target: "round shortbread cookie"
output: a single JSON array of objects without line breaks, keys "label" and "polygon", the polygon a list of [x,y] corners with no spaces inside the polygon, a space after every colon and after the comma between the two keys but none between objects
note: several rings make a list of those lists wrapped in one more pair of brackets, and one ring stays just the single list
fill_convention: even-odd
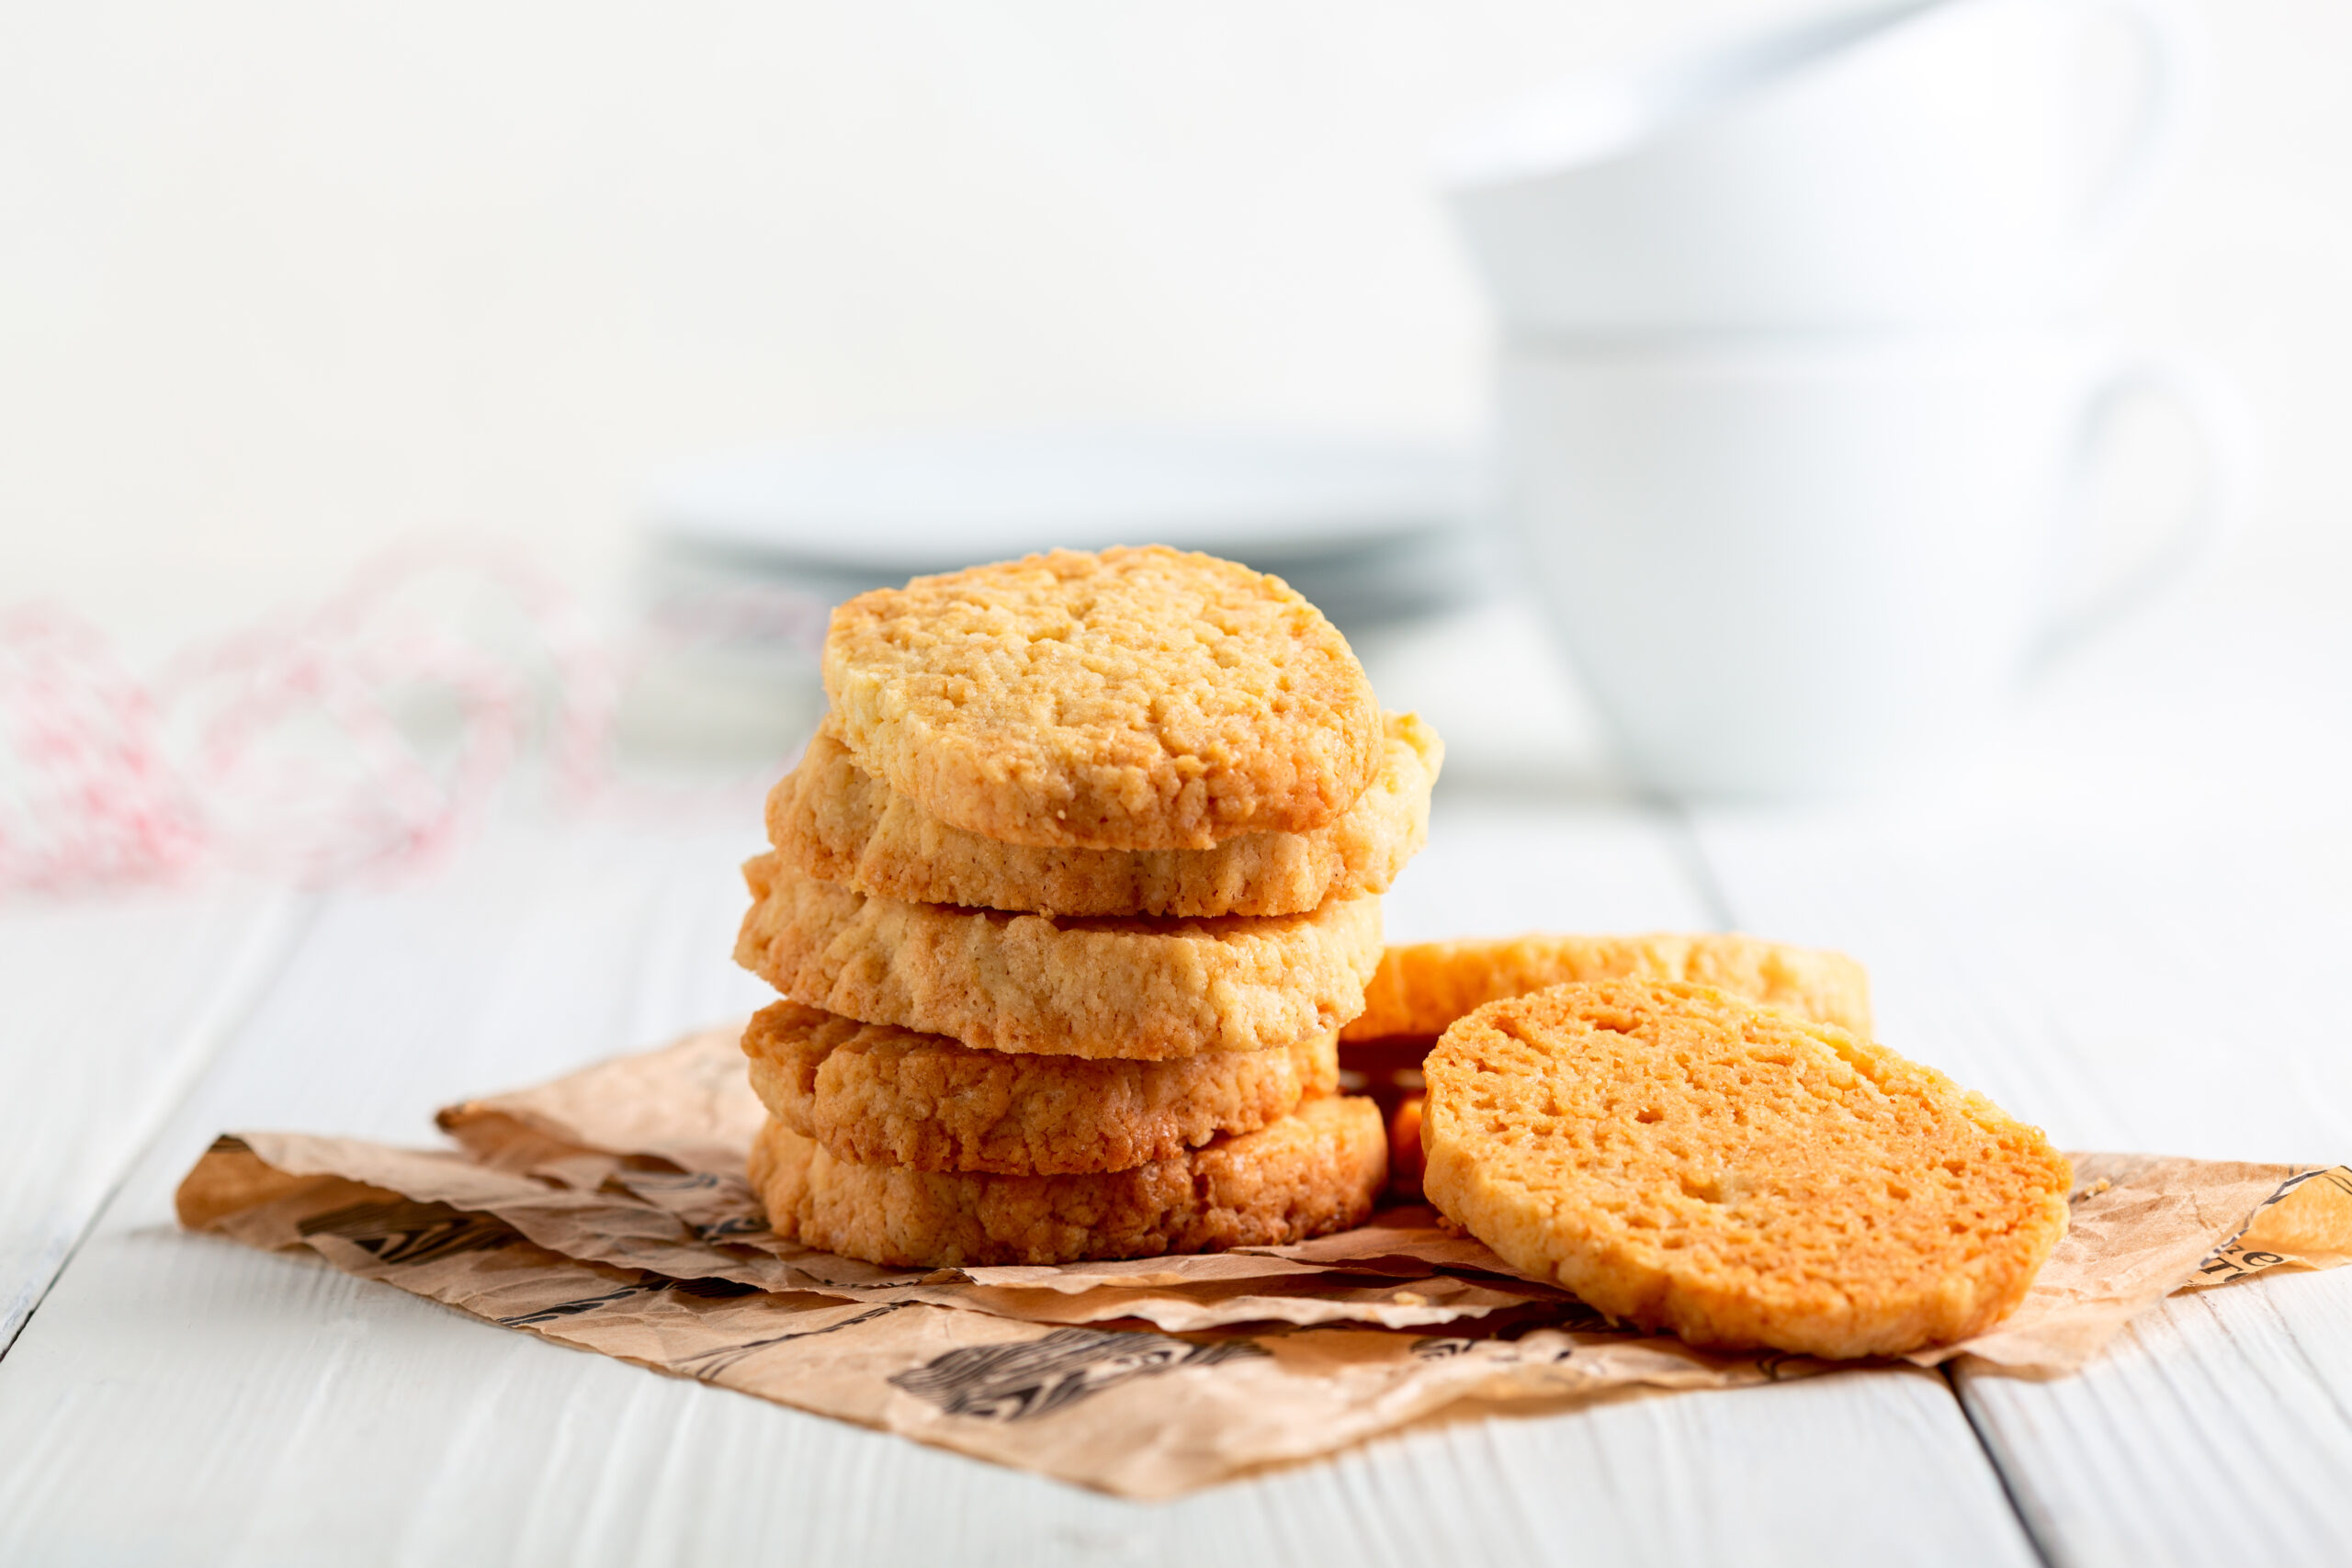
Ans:
[{"label": "round shortbread cookie", "polygon": [[1378,898],[1344,899],[1298,916],[1161,920],[1097,918],[1072,919],[876,899],[803,874],[772,852],[747,862],[743,872],[754,899],[738,937],[736,960],[792,999],[865,1021],[949,1036],[970,1046],[1000,1051],[1151,1060],[1279,1046],[1338,1027],[1355,1014],[1381,949]]},{"label": "round shortbread cookie", "polygon": [[851,1258],[896,1268],[1043,1264],[1283,1245],[1348,1228],[1368,1217],[1385,1174],[1385,1136],[1379,1113],[1367,1100],[1326,1097],[1263,1128],[1127,1171],[1090,1175],[1014,1176],[930,1171],[845,1162],[771,1118],[752,1147],[749,1174],[776,1235]]},{"label": "round shortbread cookie", "polygon": [[1397,1036],[1435,1037],[1456,1020],[1487,1003],[1566,983],[1623,978],[1704,984],[1750,1001],[1837,1025],[1866,1039],[1872,1033],[1867,973],[1860,964],[1839,953],[1785,945],[1742,934],[1655,934],[1634,936],[1524,935],[1513,938],[1440,942],[1387,948],[1366,991],[1366,1007],[1344,1030],[1346,1043]]},{"label": "round shortbread cookie", "polygon": [[1008,843],[1102,849],[1204,849],[1243,833],[1313,831],[1338,819],[1375,777],[1383,753],[1382,718],[1366,677],[1345,640],[1315,608],[1279,580],[1212,557],[1152,547],[1087,553],[1062,551],[927,578],[853,598],[832,613],[821,664],[835,733],[861,764],[944,823]]},{"label": "round shortbread cookie", "polygon": [[1694,985],[1615,981],[1566,986],[1481,1007],[1449,1028],[1427,1060],[1422,1129],[1429,1200],[1521,1269],[1557,1282],[1602,1312],[1717,1348],[1770,1348],[1828,1357],[1897,1354],[1976,1334],[2014,1308],[2066,1227],[2071,1168],[2040,1133],[1936,1072],[1831,1025],[1811,1023]]},{"label": "round shortbread cookie", "polygon": [[1311,911],[1329,899],[1381,893],[1426,840],[1429,800],[1443,755],[1436,732],[1413,715],[1389,715],[1381,774],[1334,823],[1308,833],[1250,833],[1203,850],[1097,850],[1005,844],[944,823],[860,767],[845,747],[822,731],[811,741],[802,761],[768,795],[767,824],[771,843],[803,872],[871,895],[902,900],[1072,916],[1274,916]]},{"label": "round shortbread cookie", "polygon": [[756,1013],[742,1036],[753,1089],[773,1117],[840,1159],[861,1164],[1019,1175],[1057,1175],[1123,1170],[1178,1156],[1217,1136],[1255,1131],[1337,1088],[1337,1037],[1328,1031],[1286,1047],[1149,1062],[1020,1055],[972,1048],[943,1036],[866,1023],[785,1001]]}]

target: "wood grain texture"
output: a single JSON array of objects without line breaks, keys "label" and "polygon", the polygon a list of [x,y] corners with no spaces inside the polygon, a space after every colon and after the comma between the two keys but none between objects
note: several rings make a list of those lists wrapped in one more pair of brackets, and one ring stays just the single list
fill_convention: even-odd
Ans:
[{"label": "wood grain texture", "polygon": [[1384,903],[1386,941],[1406,943],[1458,937],[1505,936],[1529,931],[1626,932],[1713,930],[1716,915],[1703,885],[1692,877],[1687,837],[1678,822],[1625,800],[1586,802],[1458,790],[1433,804],[1430,847],[1406,868]]},{"label": "wood grain texture", "polygon": [[2204,1565],[2217,1561],[2330,1568],[2352,1556],[2352,1269],[2322,1275],[2285,1276],[2173,1298],[2132,1326],[2120,1345],[2073,1380],[2044,1385],[1962,1371],[1958,1382],[2026,1517],[2053,1562],[2066,1565]]},{"label": "wood grain texture", "polygon": [[294,1260],[245,1253],[151,1228],[109,1239],[107,1327],[123,1345],[102,1378],[71,1377],[75,1343],[61,1337],[0,1382],[0,1561],[621,1564],[801,1562],[1139,1565],[1449,1562],[2028,1564],[2033,1560],[1946,1387],[1928,1374],[1850,1375],[1733,1393],[1641,1397],[1553,1416],[1467,1418],[1158,1506],[1118,1500],[473,1324],[436,1306]]},{"label": "wood grain texture", "polygon": [[0,1354],[4,1352],[120,1176],[263,988],[300,924],[299,902],[281,894],[156,895],[72,901],[26,898],[0,908]]},{"label": "wood grain texture", "polygon": [[[458,1094],[527,1080],[750,1004],[758,994],[724,959],[740,901],[726,834],[626,840],[575,833],[484,844],[447,877],[403,892],[336,895],[235,1043],[153,1146],[0,1371],[0,1561],[460,1563],[892,1562],[1075,1563],[1499,1562],[2030,1563],[2030,1548],[1947,1384],[1927,1374],[1847,1375],[1736,1393],[1634,1398],[1553,1415],[1463,1419],[1159,1506],[1114,1500],[488,1327],[395,1292],[171,1227],[168,1193],[208,1137],[226,1126],[290,1126],[424,1140],[429,1110]],[[1484,928],[1690,925],[1699,908],[1666,832],[1646,818],[1529,818],[1510,833],[1442,832],[1396,896],[1449,907],[1398,911],[1408,931],[1478,913]]]},{"label": "wood grain texture", "polygon": [[[2352,919],[2352,833],[2341,800],[2352,766],[2351,569],[2330,562],[2291,578],[2255,562],[2128,628],[2044,684],[2003,744],[1962,774],[1900,804],[1828,813],[1702,812],[1695,823],[1702,850],[1737,925],[1781,938],[1841,947],[1871,966],[1882,1038],[2047,1127],[2061,1145],[2278,1161],[2352,1159],[2352,989],[2342,983]],[[2047,1384],[1962,1373],[1961,1389],[2047,1556],[2063,1564],[2352,1560],[2352,1273],[2229,1288],[2168,1303],[2081,1376]]]},{"label": "wood grain texture", "polygon": [[[2338,845],[2304,840],[2292,854],[2215,853],[2180,836],[2166,855],[2084,865],[2080,852],[1839,845],[1815,835],[1800,845],[1712,832],[1708,840],[1742,924],[1846,946],[1871,964],[1883,1038],[2049,1127],[2063,1145],[2276,1160],[2340,1160],[2352,1154],[2352,1019],[2330,948],[2352,927],[2352,870]],[[2267,1280],[2171,1301],[2078,1377],[2046,1384],[1963,1373],[1960,1389],[2051,1560],[2080,1565],[2210,1562],[2219,1544],[2262,1562],[2341,1562],[2352,1557],[2352,1270]]]}]

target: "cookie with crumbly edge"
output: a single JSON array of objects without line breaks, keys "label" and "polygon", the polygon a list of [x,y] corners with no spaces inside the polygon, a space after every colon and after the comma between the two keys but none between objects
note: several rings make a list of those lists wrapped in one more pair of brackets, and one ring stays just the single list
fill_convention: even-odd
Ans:
[{"label": "cookie with crumbly edge", "polygon": [[1329,1031],[1283,1047],[1152,1062],[1024,1055],[975,1049],[943,1036],[860,1021],[785,1001],[756,1013],[741,1037],[752,1087],[772,1116],[837,1157],[853,1163],[1017,1175],[1057,1175],[1116,1171],[1173,1157],[1220,1136],[1252,1132],[1336,1089],[1338,1074],[1336,1036]]},{"label": "cookie with crumbly edge", "polygon": [[753,1145],[748,1173],[776,1235],[850,1258],[891,1267],[943,1268],[1014,1264],[1039,1265],[1287,1244],[1349,1228],[1367,1219],[1385,1176],[1385,1137],[1379,1112],[1366,1100],[1335,1097],[1315,1100],[1259,1131],[1226,1138],[1165,1160],[1114,1173],[1049,1176],[922,1171],[902,1166],[851,1164],[771,1118]]},{"label": "cookie with crumbly edge", "polygon": [[1381,893],[1426,840],[1429,801],[1444,750],[1433,729],[1412,715],[1388,715],[1382,773],[1337,821],[1308,833],[1248,833],[1204,850],[1097,850],[1005,844],[944,823],[860,767],[846,747],[822,730],[767,799],[766,820],[771,843],[804,873],[872,895],[902,900],[1074,916],[1213,917],[1226,915],[1269,916],[1307,912],[1330,899]]},{"label": "cookie with crumbly edge", "polygon": [[853,598],[832,613],[821,665],[834,734],[865,768],[943,823],[1004,843],[1108,850],[1204,849],[1245,833],[1310,832],[1337,821],[1376,776],[1384,750],[1381,715],[1363,671],[1339,631],[1281,580],[1215,558],[1153,546],[1084,553],[1063,550],[928,578]]},{"label": "cookie with crumbly edge", "polygon": [[1623,980],[1567,985],[1483,1006],[1449,1027],[1425,1062],[1423,1188],[1431,1202],[1521,1270],[1559,1283],[1601,1312],[1713,1348],[1767,1348],[1831,1358],[1896,1354],[1967,1338],[2017,1305],[2066,1227],[2071,1167],[2040,1133],[1936,1072],[1844,1030],[1750,1004],[1705,986]]},{"label": "cookie with crumbly edge", "polygon": [[1282,1046],[1353,1018],[1381,949],[1378,898],[1336,900],[1311,913],[1284,917],[1158,920],[1115,918],[1066,919],[877,899],[805,875],[771,852],[743,867],[754,900],[739,934],[736,960],[792,999],[865,1021],[946,1035],[971,1046],[999,1051],[1152,1060]]},{"label": "cookie with crumbly edge", "polygon": [[1867,973],[1860,964],[1840,953],[1798,947],[1735,933],[1654,934],[1625,936],[1528,934],[1512,938],[1451,941],[1388,947],[1366,991],[1366,1005],[1342,1033],[1343,1043],[1396,1036],[1432,1038],[1483,1004],[1565,983],[1629,978],[1704,984],[1753,1001],[1839,1026],[1867,1039],[1872,1032]]}]

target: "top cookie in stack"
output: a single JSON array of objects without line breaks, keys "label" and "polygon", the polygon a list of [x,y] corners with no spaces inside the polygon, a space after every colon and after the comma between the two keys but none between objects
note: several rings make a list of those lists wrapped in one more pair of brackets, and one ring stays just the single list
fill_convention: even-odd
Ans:
[{"label": "top cookie in stack", "polygon": [[763,1011],[744,1040],[771,1120],[752,1168],[777,1231],[853,1256],[897,1265],[1057,1261],[1294,1240],[1360,1220],[1380,1182],[1384,1134],[1370,1103],[1334,1098],[1337,1029],[1358,1013],[1381,946],[1377,896],[1421,841],[1441,747],[1416,719],[1381,716],[1361,667],[1335,628],[1282,581],[1213,558],[1153,547],[1037,556],[869,592],[835,612],[823,660],[831,713],[801,764],[770,796],[770,852],[745,867],[753,896],[736,956],[794,1000]]}]

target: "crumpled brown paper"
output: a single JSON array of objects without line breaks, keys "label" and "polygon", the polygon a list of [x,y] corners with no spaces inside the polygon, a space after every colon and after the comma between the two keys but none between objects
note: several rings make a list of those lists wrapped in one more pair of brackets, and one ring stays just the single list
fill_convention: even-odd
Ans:
[{"label": "crumpled brown paper", "polygon": [[[418,1150],[290,1133],[224,1135],[181,1185],[181,1222],[264,1248],[307,1248],[337,1267],[551,1339],[1117,1493],[1167,1496],[1263,1465],[1323,1453],[1457,1404],[1542,1406],[1625,1388],[1724,1388],[1806,1375],[1838,1364],[1777,1354],[1716,1355],[1612,1325],[1554,1286],[1519,1275],[1476,1240],[1447,1232],[1427,1208],[1392,1209],[1357,1230],[1286,1247],[1054,1267],[893,1270],[811,1250],[772,1235],[741,1172],[761,1111],[729,1025],[529,1089],[450,1107],[438,1119],[459,1150]],[[2201,1162],[2159,1156],[2079,1155],[2072,1227],[2022,1305],[1986,1335],[1909,1358],[1924,1365],[1968,1354],[1991,1370],[2051,1376],[2079,1367],[2132,1315],[2173,1290],[2352,1260],[2352,1170]]]}]

